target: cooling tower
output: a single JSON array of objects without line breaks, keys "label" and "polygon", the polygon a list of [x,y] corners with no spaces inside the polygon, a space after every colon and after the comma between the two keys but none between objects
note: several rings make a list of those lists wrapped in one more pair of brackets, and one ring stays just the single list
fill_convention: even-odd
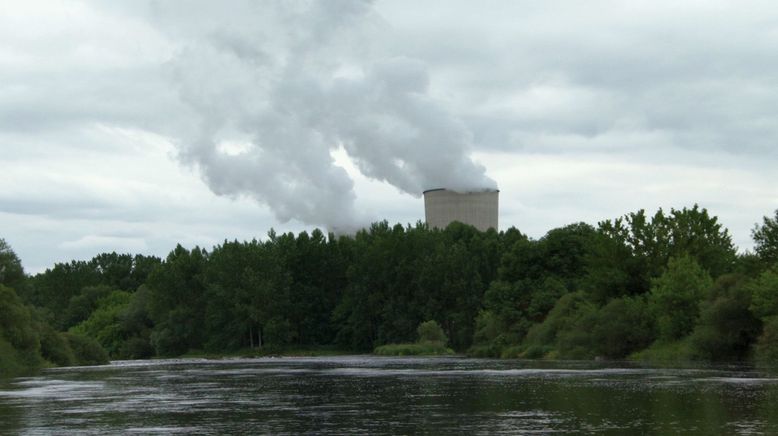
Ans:
[{"label": "cooling tower", "polygon": [[450,222],[457,221],[471,225],[479,230],[484,231],[490,228],[498,229],[498,190],[489,190],[461,193],[443,189],[431,189],[424,192],[426,223],[432,228],[445,228]]}]

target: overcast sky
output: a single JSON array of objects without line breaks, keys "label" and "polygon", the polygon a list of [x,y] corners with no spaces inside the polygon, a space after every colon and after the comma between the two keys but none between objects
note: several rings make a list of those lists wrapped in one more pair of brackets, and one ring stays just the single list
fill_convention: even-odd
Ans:
[{"label": "overcast sky", "polygon": [[742,251],[751,247],[750,228],[778,207],[778,7],[773,1],[393,1],[115,1],[18,1],[0,3],[0,236],[12,245],[28,272],[39,272],[56,263],[112,251],[165,256],[177,243],[210,247],[227,239],[263,238],[272,226],[277,232],[321,228],[349,230],[379,219],[409,224],[424,218],[420,190],[444,186],[461,189],[500,188],[500,229],[514,226],[536,239],[552,228],[579,221],[593,223],[641,209],[680,208],[698,203],[720,218]]}]

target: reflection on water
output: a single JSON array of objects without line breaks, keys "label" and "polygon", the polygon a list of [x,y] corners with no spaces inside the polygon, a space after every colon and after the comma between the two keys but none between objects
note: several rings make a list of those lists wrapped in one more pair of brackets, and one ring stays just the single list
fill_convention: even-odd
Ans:
[{"label": "reflection on water", "polygon": [[0,433],[44,434],[185,433],[211,434],[260,433],[287,434],[312,433],[353,434],[397,433],[546,434],[550,433],[621,434],[631,433],[676,434],[778,434],[778,378],[734,368],[666,369],[614,367],[588,362],[556,363],[449,358],[397,358],[354,356],[350,357],[211,360],[196,359],[116,362],[107,366],[49,370],[39,377],[13,379],[0,385]]}]

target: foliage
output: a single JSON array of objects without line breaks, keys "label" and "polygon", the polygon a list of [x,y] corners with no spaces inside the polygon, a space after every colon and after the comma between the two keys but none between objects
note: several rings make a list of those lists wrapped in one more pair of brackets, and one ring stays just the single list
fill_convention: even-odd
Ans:
[{"label": "foliage", "polygon": [[49,315],[51,323],[57,329],[64,330],[86,319],[84,309],[88,310],[97,298],[89,297],[78,299],[83,294],[90,292],[84,289],[115,289],[133,293],[141,284],[146,282],[150,272],[160,264],[160,259],[150,256],[110,253],[103,253],[87,261],[72,261],[68,263],[58,263],[44,272],[36,275],[29,280],[29,287],[21,295],[26,303],[45,309]]},{"label": "foliage", "polygon": [[445,355],[455,353],[451,349],[446,347],[439,342],[427,342],[425,343],[412,343],[390,344],[380,346],[375,348],[373,352],[374,354],[386,356],[403,356],[426,355]]},{"label": "foliage", "polygon": [[460,349],[468,347],[473,337],[474,320],[480,308],[483,292],[496,275],[496,262],[500,247],[500,235],[493,231],[481,233],[470,226],[452,222],[445,230],[431,229],[420,223],[413,227],[390,226],[384,221],[357,233],[353,239],[340,238],[350,262],[347,272],[347,285],[333,315],[337,330],[336,343],[346,348],[368,351],[383,343],[411,342],[415,337],[418,324],[425,320],[434,319],[439,322],[453,347]]},{"label": "foliage", "polygon": [[444,345],[449,341],[443,330],[435,320],[431,320],[422,323],[417,327],[418,341],[420,343],[440,343]]},{"label": "foliage", "polygon": [[85,286],[78,294],[71,297],[68,305],[65,311],[65,316],[62,325],[62,329],[65,330],[86,320],[98,308],[98,301],[109,295],[114,290],[107,285]]},{"label": "foliage", "polygon": [[748,286],[751,296],[751,309],[757,317],[764,318],[770,317],[778,315],[778,267],[774,267],[763,272],[754,280]]},{"label": "foliage", "polygon": [[58,366],[70,366],[75,365],[77,360],[68,340],[63,333],[57,332],[47,324],[42,326],[40,341],[41,347],[41,355],[47,361]]},{"label": "foliage", "polygon": [[564,295],[559,299],[542,323],[534,325],[529,331],[525,342],[529,347],[536,346],[540,347],[551,346],[562,358],[586,358],[595,356],[589,331],[590,332],[597,315],[597,306],[589,301],[585,293],[577,292]]},{"label": "foliage", "polygon": [[660,340],[656,341],[649,347],[643,350],[631,354],[628,358],[631,360],[653,363],[677,364],[683,362],[689,362],[693,360],[695,356],[687,339],[677,341],[666,341]]},{"label": "foliage", "polygon": [[418,340],[414,343],[387,344],[374,348],[374,354],[399,356],[412,355],[430,355],[453,354],[453,350],[445,346],[448,339],[439,324],[433,320],[420,323],[417,328]]},{"label": "foliage", "polygon": [[758,339],[756,347],[756,360],[759,364],[773,368],[778,367],[778,317],[771,317],[765,321],[764,329],[761,335]]},{"label": "foliage", "polygon": [[644,297],[622,297],[612,300],[598,311],[595,324],[591,332],[592,338],[597,355],[613,359],[621,359],[636,351],[646,348],[656,339],[656,322]]},{"label": "foliage", "polygon": [[689,334],[693,329],[699,313],[699,304],[708,289],[712,286],[713,282],[708,273],[690,256],[684,256],[679,258],[671,258],[668,263],[667,271],[658,278],[654,280],[649,300],[656,317],[658,324],[660,338],[666,341],[677,340]]},{"label": "foliage", "polygon": [[79,324],[69,329],[69,332],[88,337],[93,338],[107,351],[110,356],[118,356],[121,348],[126,338],[119,321],[122,314],[128,307],[132,297],[129,293],[117,290],[109,293],[109,294],[97,301],[95,309],[88,318]]},{"label": "foliage", "polygon": [[109,364],[109,358],[108,354],[100,345],[96,340],[78,334],[70,333],[65,333],[64,336],[73,352],[75,359],[75,364],[79,366]]},{"label": "foliage", "polygon": [[737,276],[722,276],[717,282],[708,299],[702,306],[699,321],[692,334],[689,341],[695,359],[710,361],[730,361],[743,360],[750,354],[752,345],[761,331],[762,323],[749,309],[750,303],[750,294],[747,288],[743,286],[744,279]]},{"label": "foliage", "polygon": [[278,234],[271,230],[263,241],[225,241],[211,249],[175,247],[165,259],[104,252],[87,261],[62,262],[33,277],[25,276],[13,251],[0,239],[0,283],[17,285],[16,294],[0,292],[0,330],[1,366],[14,369],[50,363],[64,365],[106,361],[107,357],[125,359],[198,353],[264,355],[299,349],[330,347],[359,352],[378,350],[389,354],[431,352],[427,346],[448,344],[454,349],[478,356],[540,358],[611,358],[738,360],[753,358],[768,361],[777,354],[773,319],[778,316],[778,273],[770,253],[776,218],[767,218],[754,231],[757,253],[736,254],[728,231],[703,208],[696,206],[648,215],[642,210],[593,226],[577,223],[551,230],[539,239],[531,239],[516,229],[481,232],[468,225],[453,223],[445,229],[431,229],[422,223],[407,226],[378,222],[352,236],[327,235],[320,231]]},{"label": "foliage", "polygon": [[173,356],[182,354],[190,349],[201,349],[204,342],[205,314],[207,304],[203,274],[207,258],[207,252],[197,247],[190,251],[178,245],[167,257],[164,263],[151,272],[146,283],[150,291],[149,307],[149,315],[156,325],[151,340],[158,354],[164,356]]},{"label": "foliage", "polygon": [[25,277],[21,262],[16,254],[5,240],[0,237],[0,285],[18,289],[22,287]]},{"label": "foliage", "polygon": [[610,298],[626,294],[647,293],[654,279],[661,275],[672,258],[691,257],[714,278],[733,269],[736,258],[736,252],[728,231],[719,223],[717,218],[709,215],[706,209],[696,205],[692,208],[672,209],[668,215],[660,209],[649,219],[643,210],[616,219],[600,222],[598,230],[604,237],[594,246],[593,253],[589,260],[590,269],[586,281],[586,289],[594,294],[596,300],[602,302]]},{"label": "foliage", "polygon": [[778,210],[776,210],[773,217],[764,217],[761,225],[756,224],[752,232],[752,237],[755,243],[755,250],[759,257],[766,263],[771,265],[778,263]]},{"label": "foliage", "polygon": [[0,285],[0,376],[12,375],[33,370],[43,365],[43,360],[40,354],[40,338],[37,326],[28,307],[24,305],[13,289]]}]

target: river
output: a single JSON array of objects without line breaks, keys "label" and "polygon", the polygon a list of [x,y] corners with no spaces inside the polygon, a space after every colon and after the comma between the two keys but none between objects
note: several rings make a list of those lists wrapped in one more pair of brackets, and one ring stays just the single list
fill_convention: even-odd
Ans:
[{"label": "river", "polygon": [[235,359],[218,360],[190,359],[115,362],[107,366],[49,369],[38,376],[0,381],[0,434],[167,434],[174,433],[197,434],[528,434],[778,434],[778,378],[734,367],[655,369],[614,363],[513,361],[457,358],[394,358],[367,356],[340,357]]}]

